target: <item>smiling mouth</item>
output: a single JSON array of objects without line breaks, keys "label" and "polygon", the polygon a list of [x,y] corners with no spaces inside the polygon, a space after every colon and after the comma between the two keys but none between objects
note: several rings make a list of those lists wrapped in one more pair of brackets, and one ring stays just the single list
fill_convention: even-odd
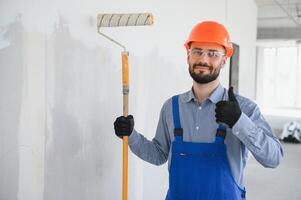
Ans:
[{"label": "smiling mouth", "polygon": [[197,66],[193,69],[200,70],[210,70],[209,67],[199,66]]}]

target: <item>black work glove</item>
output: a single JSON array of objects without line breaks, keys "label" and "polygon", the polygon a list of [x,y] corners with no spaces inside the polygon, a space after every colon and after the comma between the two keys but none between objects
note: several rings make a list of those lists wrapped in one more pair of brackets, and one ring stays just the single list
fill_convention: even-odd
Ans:
[{"label": "black work glove", "polygon": [[227,124],[231,129],[238,120],[241,114],[241,110],[233,92],[233,87],[230,87],[228,91],[229,101],[219,101],[216,105],[216,110],[215,108],[216,115],[215,115],[217,124],[218,123],[223,123]]},{"label": "black work glove", "polygon": [[116,119],[114,123],[115,134],[119,137],[122,138],[124,136],[130,136],[131,132],[132,133],[134,126],[134,119],[132,115],[128,115],[127,117],[121,116],[117,118]]}]

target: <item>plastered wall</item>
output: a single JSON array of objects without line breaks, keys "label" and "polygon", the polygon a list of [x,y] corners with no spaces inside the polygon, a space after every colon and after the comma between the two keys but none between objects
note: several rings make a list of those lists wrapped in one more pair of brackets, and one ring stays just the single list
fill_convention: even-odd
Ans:
[{"label": "plastered wall", "polygon": [[[202,20],[216,20],[226,25],[231,33],[233,41],[239,44],[241,49],[240,93],[252,98],[254,94],[252,82],[255,76],[256,5],[252,0],[169,1],[123,1],[119,0],[105,1],[101,0],[81,1],[60,0],[46,1],[29,0],[25,1],[9,0],[1,0],[0,5],[0,178],[0,199],[7,200],[94,200],[99,199],[106,200],[121,199],[121,163],[122,157],[121,140],[113,135],[113,123],[116,117],[122,114],[121,75],[121,65],[120,48],[99,35],[96,30],[96,13],[109,13],[152,12],[155,18],[154,26],[108,29],[102,31],[124,44],[130,53],[130,112],[135,118],[135,127],[150,139],[154,136],[160,108],[164,101],[172,95],[186,91],[191,88],[191,80],[188,73],[185,52],[183,44],[193,25]],[[136,200],[164,199],[168,185],[167,165],[157,167],[141,161],[130,152],[129,159],[129,199]],[[227,86],[228,81],[227,66],[221,74],[221,82]]]}]

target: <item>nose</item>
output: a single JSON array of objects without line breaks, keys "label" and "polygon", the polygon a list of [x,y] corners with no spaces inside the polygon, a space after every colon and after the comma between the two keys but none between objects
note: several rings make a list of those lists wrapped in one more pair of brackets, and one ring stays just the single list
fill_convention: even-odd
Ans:
[{"label": "nose", "polygon": [[198,58],[198,59],[200,62],[208,64],[209,59],[210,59],[207,53],[208,52],[203,52]]}]

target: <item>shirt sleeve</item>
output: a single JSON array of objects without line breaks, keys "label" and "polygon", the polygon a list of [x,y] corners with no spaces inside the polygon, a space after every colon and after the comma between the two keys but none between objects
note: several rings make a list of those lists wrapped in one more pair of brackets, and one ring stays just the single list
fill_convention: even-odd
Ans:
[{"label": "shirt sleeve", "polygon": [[243,111],[239,119],[236,123],[232,128],[232,133],[238,137],[246,147],[253,155],[257,161],[265,167],[274,168],[278,166],[283,155],[283,150],[281,144],[276,136],[272,132],[271,128],[266,121],[262,115],[257,105],[255,103],[246,115]]},{"label": "shirt sleeve", "polygon": [[155,136],[151,141],[149,140],[141,134],[139,133],[134,129],[129,138],[129,145],[132,152],[136,155],[143,160],[155,165],[161,165],[165,163],[168,159],[169,152],[170,148],[170,140],[166,119],[166,103],[165,103],[162,108],[160,114],[160,116]]}]

